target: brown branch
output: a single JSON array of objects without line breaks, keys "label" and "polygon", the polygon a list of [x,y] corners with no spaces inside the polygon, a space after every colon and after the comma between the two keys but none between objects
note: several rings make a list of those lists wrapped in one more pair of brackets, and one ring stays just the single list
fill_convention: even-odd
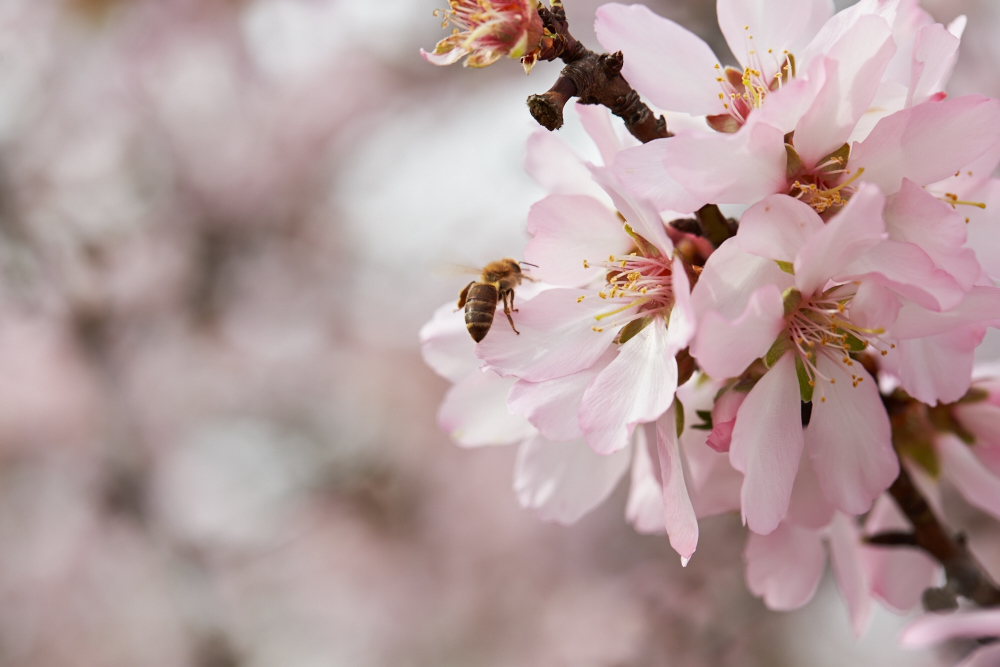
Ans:
[{"label": "brown branch", "polygon": [[[575,39],[569,31],[565,11],[560,2],[552,2],[552,8],[540,7],[539,13],[546,31],[535,59],[550,61],[560,59],[566,64],[552,88],[545,93],[528,96],[527,104],[530,112],[538,123],[552,132],[563,125],[565,105],[575,96],[582,104],[598,104],[606,107],[623,120],[630,133],[643,143],[670,137],[665,118],[654,114],[621,74],[624,58],[621,52],[610,54],[597,54]],[[694,225],[689,225],[683,230],[705,237],[716,247],[736,233],[736,222],[723,216],[717,205],[708,204],[695,213]]]},{"label": "brown branch", "polygon": [[558,4],[551,9],[543,7],[538,10],[548,34],[542,40],[537,59],[549,61],[561,59],[566,65],[552,88],[544,94],[528,97],[528,108],[537,122],[551,131],[563,125],[563,109],[570,99],[577,97],[583,104],[599,104],[605,106],[624,121],[631,134],[644,143],[671,135],[662,116],[656,117],[635,91],[620,74],[624,61],[621,51],[611,54],[597,54],[575,39],[569,31],[564,9]]},{"label": "brown branch", "polygon": [[952,536],[939,521],[905,469],[901,468],[899,476],[888,490],[913,526],[913,542],[944,567],[947,583],[943,589],[931,589],[924,594],[924,604],[929,608],[953,607],[947,597],[962,596],[983,607],[1000,606],[1000,590],[968,548],[963,536]]}]

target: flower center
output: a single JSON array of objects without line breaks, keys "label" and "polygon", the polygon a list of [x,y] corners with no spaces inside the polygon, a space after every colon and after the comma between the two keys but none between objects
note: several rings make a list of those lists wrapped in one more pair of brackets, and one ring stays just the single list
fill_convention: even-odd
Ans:
[{"label": "flower center", "polygon": [[[839,169],[828,160],[824,165],[819,165],[813,173],[802,174],[792,183],[790,195],[810,205],[816,212],[821,214],[831,208],[841,206],[846,203],[855,190],[852,184],[864,173],[864,168],[860,168],[846,180],[837,185],[831,185],[843,174],[850,174],[850,170]],[[832,161],[840,158],[831,158]]]},{"label": "flower center", "polygon": [[818,367],[819,354],[842,365],[851,376],[853,386],[857,387],[863,380],[863,376],[852,372],[855,362],[850,355],[864,350],[871,346],[883,356],[896,345],[884,341],[880,335],[885,333],[884,329],[864,328],[852,323],[848,307],[856,293],[856,284],[851,283],[833,288],[822,294],[801,301],[788,317],[788,331],[792,345],[808,375],[809,387],[815,387],[817,377],[834,385],[837,379],[824,375]]},{"label": "flower center", "polygon": [[[746,65],[742,71],[727,67],[724,70],[720,64],[714,65],[719,74],[716,79],[720,85],[721,91],[718,95],[723,102],[724,109],[741,125],[745,123],[750,112],[761,107],[767,94],[777,89],[791,77],[795,77],[795,58],[785,49],[780,57],[769,47],[763,55],[754,47],[752,34],[748,25],[743,27],[746,34]],[[765,73],[769,71],[774,71],[773,76]]]},{"label": "flower center", "polygon": [[[621,300],[618,307],[594,317],[599,323],[608,318],[614,317],[613,322],[592,327],[597,332],[603,331],[603,326],[623,326],[636,319],[661,313],[668,313],[673,303],[672,280],[672,267],[670,259],[657,255],[647,257],[636,253],[623,256],[610,255],[606,261],[594,263],[584,260],[584,268],[598,267],[606,269],[606,285],[598,294],[598,298]],[[586,297],[580,296],[578,303]]]}]

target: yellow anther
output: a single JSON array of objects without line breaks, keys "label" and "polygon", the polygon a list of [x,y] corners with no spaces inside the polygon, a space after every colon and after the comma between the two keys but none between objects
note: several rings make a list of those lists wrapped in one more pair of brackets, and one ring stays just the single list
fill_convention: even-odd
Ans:
[{"label": "yellow anther", "polygon": [[577,298],[577,303],[581,303],[585,298],[585,295],[582,295]]},{"label": "yellow anther", "polygon": [[603,328],[593,326],[592,329],[594,332],[598,332],[599,333],[603,332]]},{"label": "yellow anther", "polygon": [[586,269],[590,268],[587,260],[585,258],[583,261],[583,267]]}]

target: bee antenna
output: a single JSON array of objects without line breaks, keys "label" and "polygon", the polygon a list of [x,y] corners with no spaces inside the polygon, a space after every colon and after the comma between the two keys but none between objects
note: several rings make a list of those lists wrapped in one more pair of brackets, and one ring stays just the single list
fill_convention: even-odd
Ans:
[{"label": "bee antenna", "polygon": [[536,268],[538,268],[538,266],[534,264],[523,261],[521,261],[517,264],[524,266],[530,266]]}]

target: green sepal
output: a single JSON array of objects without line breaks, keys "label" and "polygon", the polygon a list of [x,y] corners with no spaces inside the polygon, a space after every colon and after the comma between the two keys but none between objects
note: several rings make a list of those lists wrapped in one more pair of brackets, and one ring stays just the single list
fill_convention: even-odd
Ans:
[{"label": "green sepal", "polygon": [[763,359],[765,366],[769,369],[773,367],[784,353],[790,349],[791,345],[791,341],[787,335],[783,334],[776,339],[766,354]]},{"label": "green sepal", "polygon": [[783,305],[783,312],[786,317],[792,313],[801,304],[801,294],[798,289],[791,287],[784,291],[782,295]]},{"label": "green sepal", "polygon": [[696,414],[703,422],[693,426],[692,429],[711,431],[714,427],[712,413],[710,410],[697,410]]},{"label": "green sepal", "polygon": [[684,429],[685,420],[684,407],[680,400],[675,397],[675,413],[676,431],[678,439],[679,439]]},{"label": "green sepal", "polygon": [[655,319],[650,316],[645,316],[631,321],[623,327],[618,336],[618,344],[623,344],[639,333]]},{"label": "green sepal", "polygon": [[866,349],[868,345],[867,342],[855,336],[849,332],[838,328],[837,331],[838,334],[846,337],[845,343],[849,352],[860,352]]},{"label": "green sepal", "polygon": [[778,267],[783,271],[789,274],[794,275],[794,266],[792,262],[783,261],[779,260],[774,260]]},{"label": "green sepal", "polygon": [[810,382],[813,382],[800,356],[795,354],[795,365],[800,391],[800,397],[803,402],[811,402],[813,397],[814,387]]},{"label": "green sepal", "polygon": [[980,387],[971,387],[968,391],[962,398],[957,401],[957,404],[963,405],[976,403],[984,401],[989,397],[989,393]]},{"label": "green sepal", "polygon": [[727,113],[726,114],[712,115],[706,117],[707,124],[713,129],[721,133],[736,133],[741,127],[740,123],[731,115]]},{"label": "green sepal", "polygon": [[819,170],[822,172],[829,172],[838,171],[842,169],[846,166],[850,152],[850,148],[849,144],[845,143],[838,149],[819,160],[817,164],[823,164],[829,161],[833,162]]},{"label": "green sepal", "polygon": [[624,230],[633,240],[636,244],[637,247],[644,257],[651,258],[660,256],[660,252],[644,238],[635,232],[628,223],[624,223]]},{"label": "green sepal", "polygon": [[785,143],[786,155],[786,177],[790,180],[794,178],[804,170],[804,164],[801,158],[795,149],[790,143]]}]

